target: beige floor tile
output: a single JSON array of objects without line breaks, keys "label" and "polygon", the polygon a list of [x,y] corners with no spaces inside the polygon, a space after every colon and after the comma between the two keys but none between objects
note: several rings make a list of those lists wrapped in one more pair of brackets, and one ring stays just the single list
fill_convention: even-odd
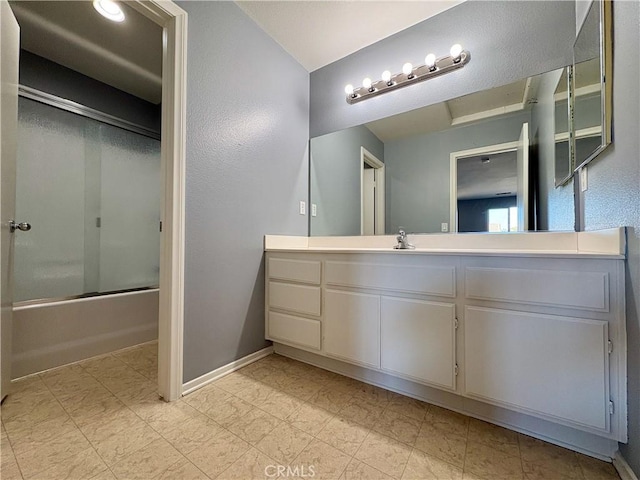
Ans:
[{"label": "beige floor tile", "polygon": [[534,464],[529,464],[523,461],[524,479],[527,480],[581,480],[585,477],[581,476],[575,476],[577,472],[567,475],[548,468],[544,465]]},{"label": "beige floor tile", "polygon": [[430,423],[433,427],[446,433],[452,433],[459,436],[467,437],[470,418],[466,416],[456,412],[432,405],[429,409],[425,417],[425,423]]},{"label": "beige floor tile", "polygon": [[388,405],[392,396],[392,392],[376,386],[363,383],[361,383],[352,389],[353,397],[356,400],[384,407]]},{"label": "beige floor tile", "polygon": [[287,417],[286,422],[290,423],[293,426],[309,434],[314,436],[333,418],[333,414],[317,406],[305,403],[298,410]]},{"label": "beige floor tile", "polygon": [[282,392],[276,392],[268,397],[262,404],[258,405],[259,408],[282,420],[284,420],[301,408],[304,404],[304,402],[298,398]]},{"label": "beige floor tile", "polygon": [[121,351],[117,353],[114,353],[114,356],[132,368],[140,373],[153,370],[157,371],[158,366],[157,355],[157,344],[145,345]]},{"label": "beige floor tile", "polygon": [[240,391],[236,396],[246,402],[254,406],[260,406],[272,395],[279,393],[278,390],[268,385],[258,382]]},{"label": "beige floor tile", "polygon": [[256,381],[247,375],[240,372],[240,370],[229,374],[214,382],[213,385],[231,394],[236,394],[246,388],[256,385]]},{"label": "beige floor tile", "polygon": [[41,447],[58,437],[78,430],[75,424],[70,417],[61,416],[45,422],[43,422],[13,433],[9,436],[14,453],[23,453],[29,450]]},{"label": "beige floor tile", "polygon": [[367,436],[369,432],[368,428],[354,421],[343,418],[338,415],[326,424],[326,426],[315,436],[319,439],[334,447],[352,457],[360,447]]},{"label": "beige floor tile", "polygon": [[102,421],[106,418],[110,418],[119,411],[127,408],[121,401],[109,393],[108,395],[98,399],[92,399],[92,401],[84,402],[74,406],[72,410],[67,410],[69,414],[78,427],[82,427],[94,422]]},{"label": "beige floor tile", "polygon": [[308,477],[313,473],[313,479],[318,480],[330,479],[333,480],[339,478],[344,471],[351,458],[333,447],[315,438],[291,463],[289,467],[303,473]]},{"label": "beige floor tile", "polygon": [[77,428],[63,435],[55,436],[48,442],[31,449],[15,452],[16,458],[21,471],[25,478],[31,478],[59,464],[65,464],[73,457],[90,448],[91,446],[87,440]]},{"label": "beige floor tile", "polygon": [[183,454],[187,454],[213,440],[218,435],[222,434],[223,428],[209,418],[203,415],[189,419],[175,428],[168,431],[163,431],[162,436],[167,440],[179,451]]},{"label": "beige floor tile", "polygon": [[283,422],[279,419],[259,409],[254,409],[228,426],[228,430],[249,443],[255,445],[274,429]]},{"label": "beige floor tile", "polygon": [[309,444],[313,440],[312,436],[288,424],[285,423],[278,426],[255,445],[258,449],[282,465],[287,465],[297,457]]},{"label": "beige floor tile", "polygon": [[520,454],[517,433],[495,425],[472,418],[469,423],[468,440],[472,442],[482,443],[501,451],[510,456],[519,456]]},{"label": "beige floor tile", "polygon": [[523,478],[523,473],[522,464],[520,458],[516,456],[508,456],[501,451],[483,444],[469,441],[467,447],[464,466],[464,470],[480,476],[498,480],[515,480]]},{"label": "beige floor tile", "polygon": [[148,402],[133,405],[129,408],[154,429],[159,432],[167,431],[178,426],[191,418],[202,414],[188,404],[181,400],[173,402],[167,402],[155,396],[150,397]]},{"label": "beige floor tile", "polygon": [[440,459],[425,453],[415,448],[410,456],[402,476],[402,480],[462,480],[463,470]]},{"label": "beige floor tile", "polygon": [[120,370],[127,365],[112,354],[107,354],[83,361],[78,364],[80,366],[94,377],[99,378],[106,375],[110,375],[112,372]]},{"label": "beige floor tile", "polygon": [[392,477],[397,478],[401,477],[413,448],[407,446],[407,445],[375,432],[370,432],[357,452],[354,457]]},{"label": "beige floor tile", "polygon": [[212,384],[211,384],[188,394],[183,397],[183,401],[203,413],[215,408],[220,404],[225,402],[234,396],[231,394],[223,390]]},{"label": "beige floor tile", "polygon": [[585,480],[617,480],[620,478],[612,463],[605,462],[597,459],[580,454],[577,454],[578,460],[582,470],[583,474]]},{"label": "beige floor tile", "polygon": [[64,409],[49,390],[41,392],[30,392],[19,395],[9,395],[3,404],[1,414],[5,428],[9,435],[13,433],[26,428],[30,428],[36,424],[62,416],[68,416]]},{"label": "beige floor tile", "polygon": [[251,480],[268,479],[273,478],[270,474],[276,464],[273,460],[263,453],[254,448],[252,448],[245,453],[228,468],[219,475],[217,479],[224,480]]},{"label": "beige floor tile", "polygon": [[373,426],[373,430],[390,437],[396,440],[407,444],[413,446],[419,433],[422,422],[414,418],[408,417],[402,414],[392,410],[386,409],[378,418]]},{"label": "beige floor tile", "polygon": [[132,411],[126,407],[115,410],[108,415],[102,415],[94,421],[80,426],[80,429],[90,442],[98,442],[106,439],[122,431],[132,428],[145,426],[144,422]]},{"label": "beige floor tile", "polygon": [[25,480],[32,478],[39,480],[61,480],[65,479],[74,480],[81,480],[91,478],[108,470],[107,466],[98,455],[93,448],[88,448],[70,457],[54,462],[50,467],[32,477],[25,476]]},{"label": "beige floor tile", "polygon": [[163,439],[157,439],[150,443],[146,446],[123,458],[111,466],[111,470],[118,479],[129,480],[133,480],[137,479],[144,480],[155,478],[163,474],[173,465],[184,458],[173,446]]},{"label": "beige floor tile", "polygon": [[338,416],[354,421],[370,428],[376,425],[385,409],[384,405],[369,403],[365,401],[354,397],[347,404],[344,408],[339,411]]},{"label": "beige floor tile", "polygon": [[537,470],[535,466],[540,466],[547,470],[553,471],[560,475],[563,475],[570,478],[582,478],[582,472],[576,452],[554,445],[550,444],[534,438],[520,434],[518,437],[519,441],[520,452],[525,473],[531,473]]},{"label": "beige floor tile", "polygon": [[323,387],[322,383],[303,377],[295,377],[295,380],[289,383],[286,389],[286,393],[294,396],[302,400],[306,401],[319,392]]},{"label": "beige floor tile", "polygon": [[210,480],[200,469],[198,469],[195,465],[185,458],[183,458],[166,469],[156,480]]},{"label": "beige floor tile", "polygon": [[255,407],[241,399],[232,395],[231,397],[224,402],[219,404],[216,408],[211,408],[204,413],[221,425],[225,427],[235,422],[255,409]]},{"label": "beige floor tile", "polygon": [[189,453],[185,456],[210,478],[215,478],[221,473],[228,468],[246,452],[250,449],[250,445],[246,442],[230,432],[222,429],[220,435],[216,436],[213,440]]},{"label": "beige floor tile", "polygon": [[10,394],[13,395],[20,395],[28,393],[33,393],[44,392],[48,391],[48,387],[46,385],[42,380],[38,374],[30,376],[15,380],[11,381]]},{"label": "beige floor tile", "polygon": [[346,468],[339,480],[392,480],[394,478],[368,465],[361,461],[354,459],[353,458]]},{"label": "beige floor tile", "polygon": [[115,476],[111,471],[111,470],[108,469],[103,471],[97,475],[91,478],[90,480],[117,480]]},{"label": "beige floor tile", "polygon": [[142,423],[142,425],[138,424],[133,427],[118,431],[103,439],[92,441],[92,445],[108,465],[112,466],[125,457],[141,449],[160,437],[159,434],[146,424]]},{"label": "beige floor tile", "polygon": [[416,439],[415,448],[460,468],[464,466],[465,453],[467,442],[466,438],[452,433],[448,433],[438,429],[429,423],[424,422]]},{"label": "beige floor tile", "polygon": [[326,385],[309,398],[308,402],[323,409],[333,413],[337,413],[345,407],[349,402],[352,396],[350,393],[336,389],[331,386]]},{"label": "beige floor tile", "polygon": [[76,397],[81,393],[104,389],[100,382],[78,365],[74,365],[42,374],[43,381],[54,395],[61,401]]},{"label": "beige floor tile", "polygon": [[391,392],[389,403],[387,406],[387,410],[402,414],[421,422],[424,420],[429,408],[429,404],[415,399]]},{"label": "beige floor tile", "polygon": [[113,373],[109,375],[103,375],[98,378],[98,381],[104,385],[108,390],[115,394],[137,388],[142,384],[148,382],[148,379],[131,368],[125,366],[122,370]]},{"label": "beige floor tile", "polygon": [[13,463],[6,465],[1,466],[1,476],[2,480],[23,480],[23,478],[17,463]]},{"label": "beige floor tile", "polygon": [[135,405],[148,399],[149,396],[153,394],[158,394],[158,386],[157,382],[153,382],[146,380],[127,389],[118,392],[114,395],[125,404],[129,406]]}]

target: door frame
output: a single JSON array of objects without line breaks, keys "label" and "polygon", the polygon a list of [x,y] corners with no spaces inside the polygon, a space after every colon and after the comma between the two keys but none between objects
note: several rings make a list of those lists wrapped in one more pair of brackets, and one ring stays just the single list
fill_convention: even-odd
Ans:
[{"label": "door frame", "polygon": [[383,162],[361,145],[360,166],[360,205],[361,227],[360,229],[361,235],[364,234],[364,205],[362,201],[364,186],[364,163],[375,169],[374,173],[375,189],[375,211],[376,213],[374,234],[385,234],[385,166]]},{"label": "door frame", "polygon": [[185,204],[186,127],[187,37],[187,13],[170,0],[136,0],[128,5],[163,28],[162,104],[161,111],[162,124],[161,131],[161,171],[162,191],[161,212],[162,230],[160,248],[159,304],[158,356],[158,391],[165,401],[174,401],[181,397],[183,392],[183,342],[184,320]]},{"label": "door frame", "polygon": [[452,152],[450,154],[450,214],[449,233],[458,233],[457,202],[457,162],[459,158],[462,158],[487,154],[495,154],[516,151],[518,146],[518,141],[504,143],[485,146],[467,150]]}]

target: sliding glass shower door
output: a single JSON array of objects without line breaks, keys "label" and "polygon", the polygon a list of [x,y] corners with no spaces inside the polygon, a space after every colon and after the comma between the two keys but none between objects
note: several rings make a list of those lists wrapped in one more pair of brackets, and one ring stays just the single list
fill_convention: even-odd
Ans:
[{"label": "sliding glass shower door", "polygon": [[157,286],[159,273],[160,169],[160,141],[150,137],[21,97],[19,101],[19,124],[17,180],[16,218],[28,219],[32,226],[31,232],[16,237],[15,266],[15,300],[55,299]]}]

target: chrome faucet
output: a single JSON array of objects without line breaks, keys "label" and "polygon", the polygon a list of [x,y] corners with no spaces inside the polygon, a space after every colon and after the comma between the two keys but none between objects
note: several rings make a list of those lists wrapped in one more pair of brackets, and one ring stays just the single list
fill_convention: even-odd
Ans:
[{"label": "chrome faucet", "polygon": [[408,240],[406,232],[400,227],[398,236],[397,237],[398,244],[394,246],[394,249],[413,249],[416,247],[415,246],[409,243]]}]

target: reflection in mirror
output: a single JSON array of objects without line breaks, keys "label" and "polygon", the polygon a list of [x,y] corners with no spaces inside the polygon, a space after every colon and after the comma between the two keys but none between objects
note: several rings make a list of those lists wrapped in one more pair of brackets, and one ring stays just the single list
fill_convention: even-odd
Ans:
[{"label": "reflection in mirror", "polygon": [[[572,230],[574,226],[573,188],[569,186],[554,191],[554,161],[556,144],[554,122],[555,109],[554,94],[562,69],[505,85],[311,139],[310,153],[310,178],[312,213],[309,235],[354,235],[376,233],[395,234],[401,225],[408,233],[425,233],[479,231],[518,231],[540,229]],[[374,182],[363,152],[369,152],[384,168],[384,187],[377,178]],[[373,225],[364,219],[371,217],[372,209],[385,217]],[[378,193],[382,199],[377,204]]]},{"label": "reflection in mirror", "polygon": [[574,169],[571,153],[569,146],[569,135],[570,115],[568,95],[572,72],[572,67],[568,66],[562,73],[559,79],[554,93],[555,105],[555,169],[554,182],[556,187],[561,186],[567,183],[573,174]]},{"label": "reflection in mirror", "polygon": [[611,74],[610,1],[597,0],[592,2],[587,15],[574,44],[574,54],[572,98],[574,142],[569,144],[574,150],[574,168],[581,168],[598,155],[611,141]]}]

